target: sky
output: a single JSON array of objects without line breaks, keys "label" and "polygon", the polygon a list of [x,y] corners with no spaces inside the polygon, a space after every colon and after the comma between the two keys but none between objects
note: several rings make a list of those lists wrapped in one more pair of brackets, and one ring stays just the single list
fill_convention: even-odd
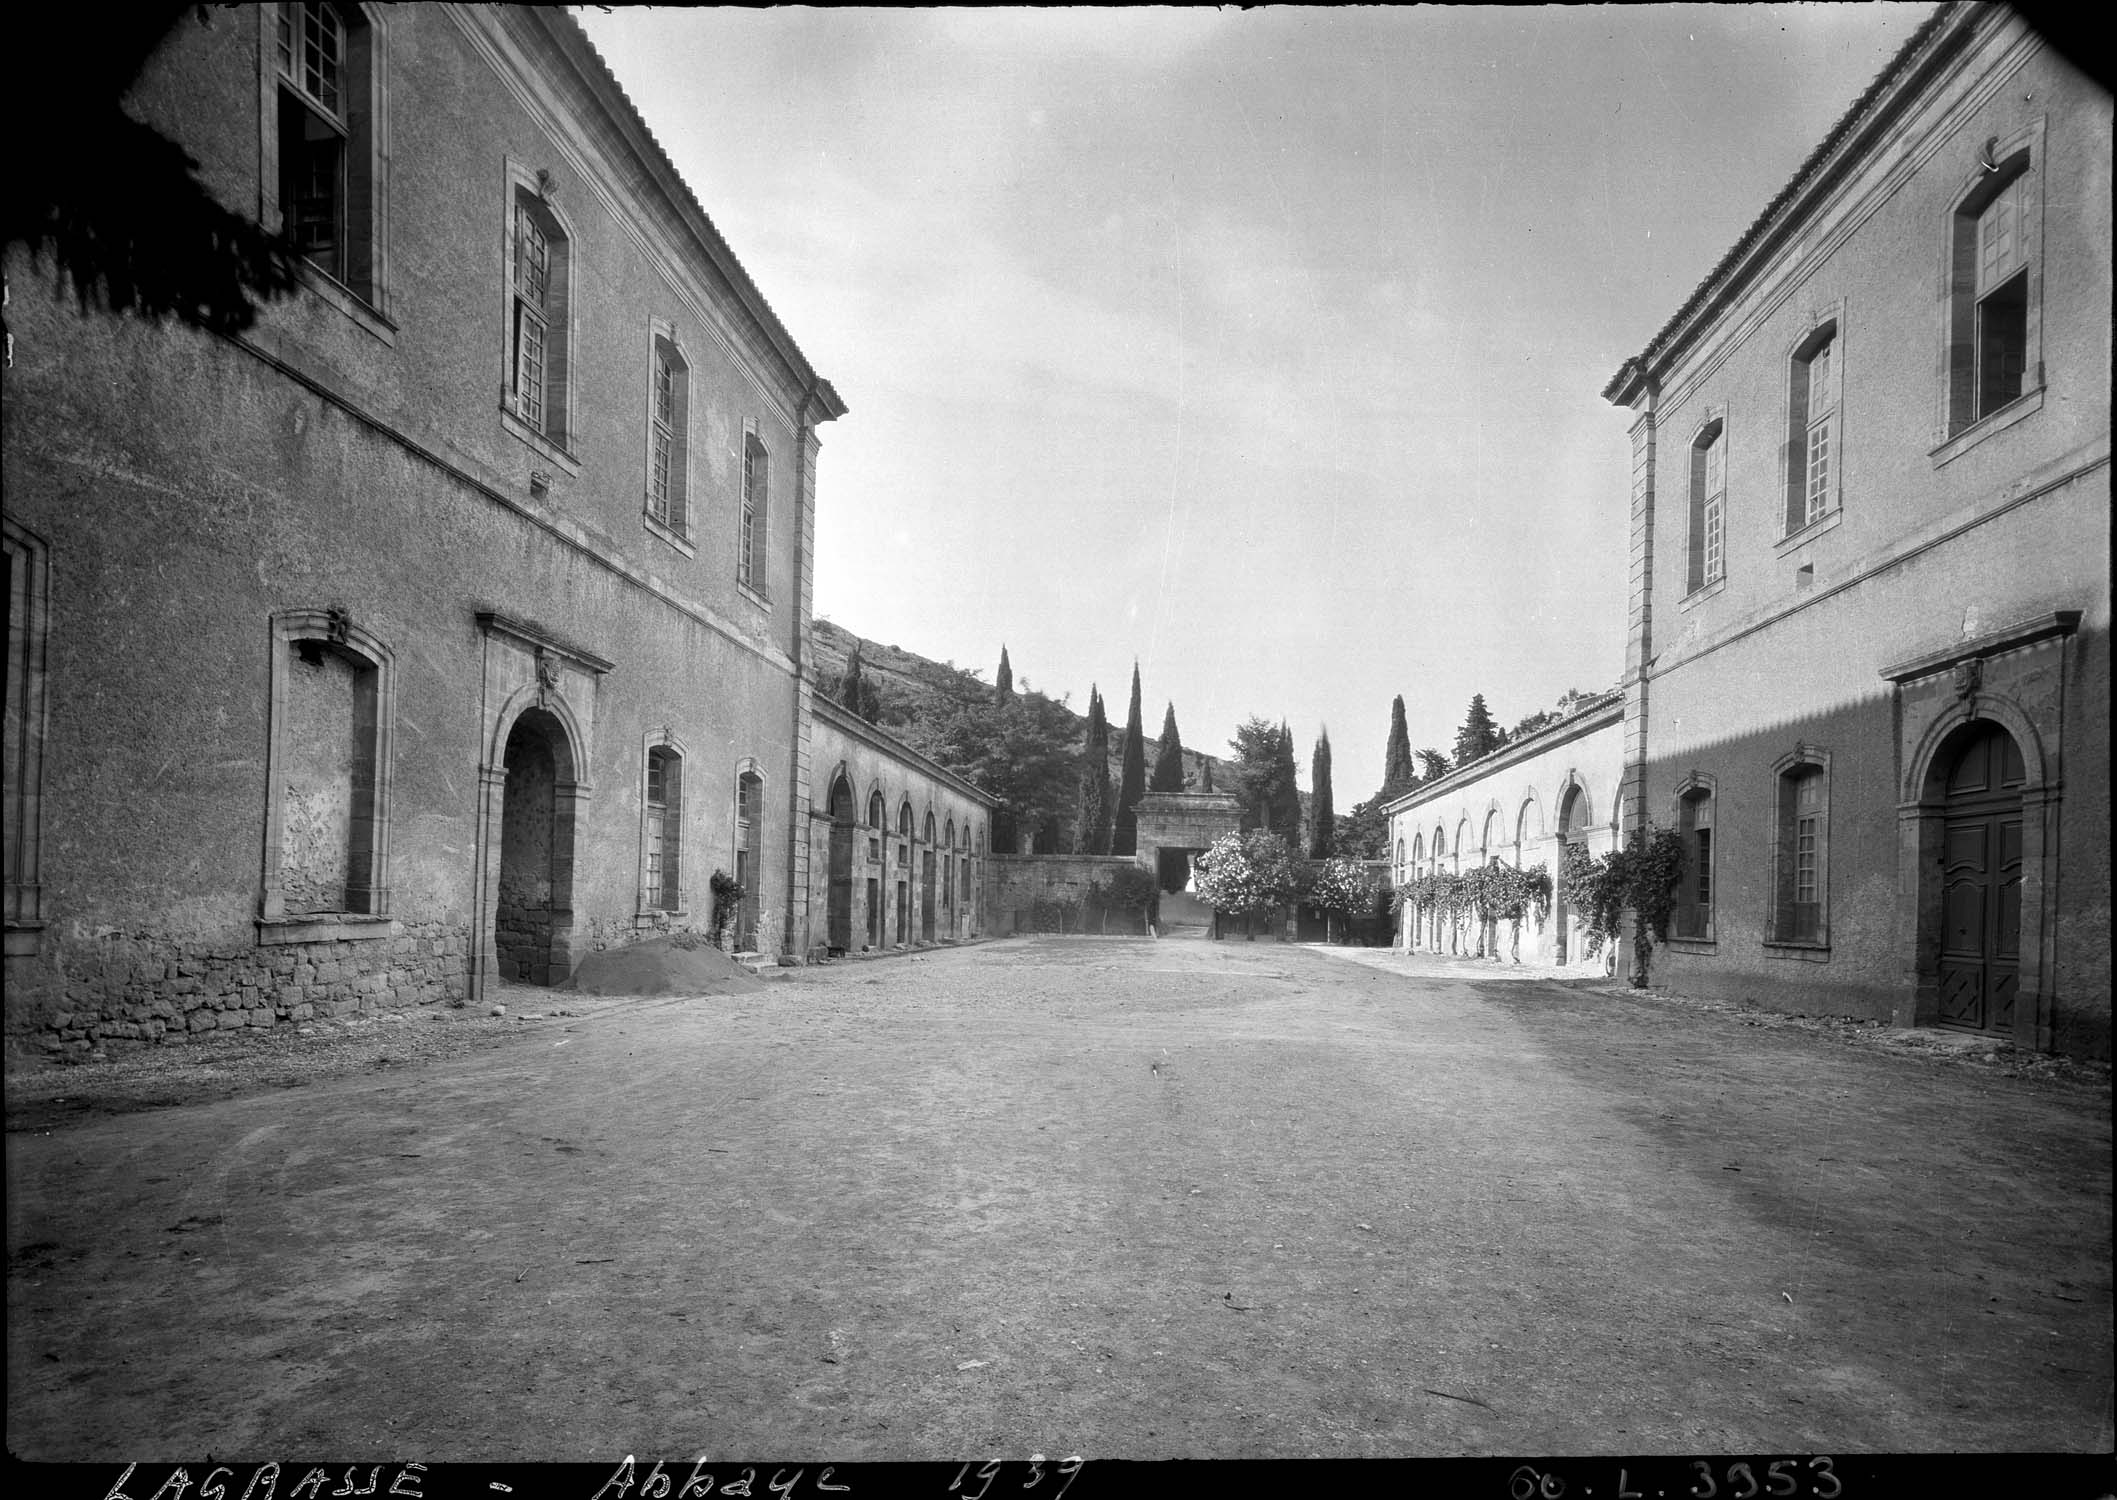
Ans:
[{"label": "sky", "polygon": [[1150,736],[1172,700],[1186,745],[1222,755],[1239,721],[1256,714],[1292,726],[1304,788],[1316,735],[1328,728],[1340,810],[1379,787],[1392,697],[1404,695],[1412,744],[1448,750],[1475,692],[1502,725],[1621,679],[1626,607],[1629,414],[1598,393],[1673,313],[1926,16],[1929,4],[1178,9],[618,9],[575,13],[737,256],[849,414],[821,430],[815,612],[858,634],[992,676],[1004,642],[1017,681],[1085,707],[1094,683],[1120,718],[1136,658]]}]

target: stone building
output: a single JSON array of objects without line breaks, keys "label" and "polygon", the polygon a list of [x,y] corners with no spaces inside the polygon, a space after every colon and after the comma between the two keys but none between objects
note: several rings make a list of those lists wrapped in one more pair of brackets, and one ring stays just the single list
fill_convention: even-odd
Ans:
[{"label": "stone building", "polygon": [[[1496,861],[1521,869],[1545,868],[1553,884],[1553,908],[1544,925],[1522,925],[1520,955],[1523,962],[1568,967],[1586,974],[1601,973],[1609,954],[1588,955],[1582,918],[1569,901],[1562,872],[1564,847],[1570,844],[1600,856],[1616,846],[1618,796],[1623,770],[1623,698],[1616,690],[1581,702],[1565,717],[1450,774],[1424,784],[1387,804],[1391,881],[1401,890],[1418,876],[1465,872]],[[1397,946],[1405,950],[1451,951],[1451,935],[1437,914],[1405,902],[1398,912]]]},{"label": "stone building", "polygon": [[825,697],[814,698],[810,762],[814,769],[808,816],[810,885],[805,950],[809,956],[886,950],[939,942],[959,942],[984,935],[988,925],[980,896],[986,885],[990,824],[999,800]]},{"label": "stone building", "polygon": [[811,941],[810,678],[806,670],[818,429],[846,409],[775,316],[576,24],[558,10],[300,3],[236,8],[181,21],[138,79],[127,108],[181,144],[221,202],[295,234],[307,257],[303,287],[238,338],[76,313],[45,272],[11,256],[4,466],[9,614],[6,727],[6,1018],[10,1038],[68,1047],[479,996],[498,978],[558,981],[588,948],[710,923],[712,871],[744,875],[743,940],[796,955]]},{"label": "stone building", "polygon": [[2040,1050],[2109,1056],[2109,858],[2111,99],[2003,6],[1945,5],[1938,9],[1665,326],[1609,383],[1604,396],[1632,410],[1631,608],[1626,671],[1624,828],[1650,822],[1680,830],[1690,853],[1671,940],[1650,966],[1654,983],[1792,1009],[1954,1027]]}]

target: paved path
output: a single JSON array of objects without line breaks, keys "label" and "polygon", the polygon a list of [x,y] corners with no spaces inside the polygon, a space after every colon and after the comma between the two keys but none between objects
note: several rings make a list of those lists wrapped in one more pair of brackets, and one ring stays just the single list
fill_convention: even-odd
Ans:
[{"label": "paved path", "polygon": [[1621,994],[1416,974],[1276,944],[1021,939],[893,962],[829,966],[730,1000],[639,1001],[530,1025],[506,1048],[282,1092],[10,1136],[8,1435],[24,1457],[614,1458],[624,1453],[839,1460],[1078,1452],[1097,1457],[2097,1449],[2111,1445],[2110,1093],[1766,1031]]}]

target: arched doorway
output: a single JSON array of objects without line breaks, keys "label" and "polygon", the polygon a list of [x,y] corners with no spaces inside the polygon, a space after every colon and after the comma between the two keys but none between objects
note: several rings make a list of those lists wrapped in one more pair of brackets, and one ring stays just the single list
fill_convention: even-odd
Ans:
[{"label": "arched doorway", "polygon": [[516,720],[505,743],[497,901],[494,905],[494,944],[498,974],[502,980],[540,985],[562,982],[571,974],[570,941],[572,926],[572,821],[571,812],[572,758],[564,725],[548,710],[530,708]]},{"label": "arched doorway", "polygon": [[834,778],[827,803],[830,820],[828,863],[827,922],[827,945],[833,954],[843,953],[851,947],[852,919],[852,876],[855,833],[854,814],[854,792],[842,768]]},{"label": "arched doorway", "polygon": [[1567,848],[1584,834],[1588,819],[1589,811],[1584,792],[1578,784],[1570,784],[1563,791],[1558,816],[1554,887],[1555,941],[1556,962],[1563,966],[1581,953],[1582,944],[1575,930],[1578,914],[1569,897],[1565,876]]},{"label": "arched doorway", "polygon": [[2012,1036],[2015,1030],[2015,1002],[2019,987],[2023,860],[2023,788],[2027,778],[2021,748],[2005,727],[1987,720],[1974,720],[1952,735],[1935,758],[1935,775],[1940,782],[1943,833],[1940,867],[1941,916],[1936,957],[1938,1024],[1948,1028]]}]

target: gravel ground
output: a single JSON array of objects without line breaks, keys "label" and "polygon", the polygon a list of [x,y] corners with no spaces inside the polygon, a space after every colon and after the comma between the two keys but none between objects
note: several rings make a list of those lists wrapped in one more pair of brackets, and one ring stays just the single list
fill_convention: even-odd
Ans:
[{"label": "gravel ground", "polygon": [[[2007,1077],[1972,1054],[1912,1055],[1619,990],[1410,972],[1412,960],[1265,944],[1034,939],[802,971],[741,997],[594,1002],[524,991],[530,1013],[318,1031],[309,1086],[129,1115],[95,1081],[169,1056],[72,1070],[82,1112],[9,1135],[9,1445],[27,1458],[175,1455],[572,1459],[712,1452],[795,1462],[1074,1453],[1100,1458],[2109,1450],[2111,1373],[2110,1099],[2092,1078]],[[290,1077],[285,1063],[211,1086],[267,1088]]]}]

